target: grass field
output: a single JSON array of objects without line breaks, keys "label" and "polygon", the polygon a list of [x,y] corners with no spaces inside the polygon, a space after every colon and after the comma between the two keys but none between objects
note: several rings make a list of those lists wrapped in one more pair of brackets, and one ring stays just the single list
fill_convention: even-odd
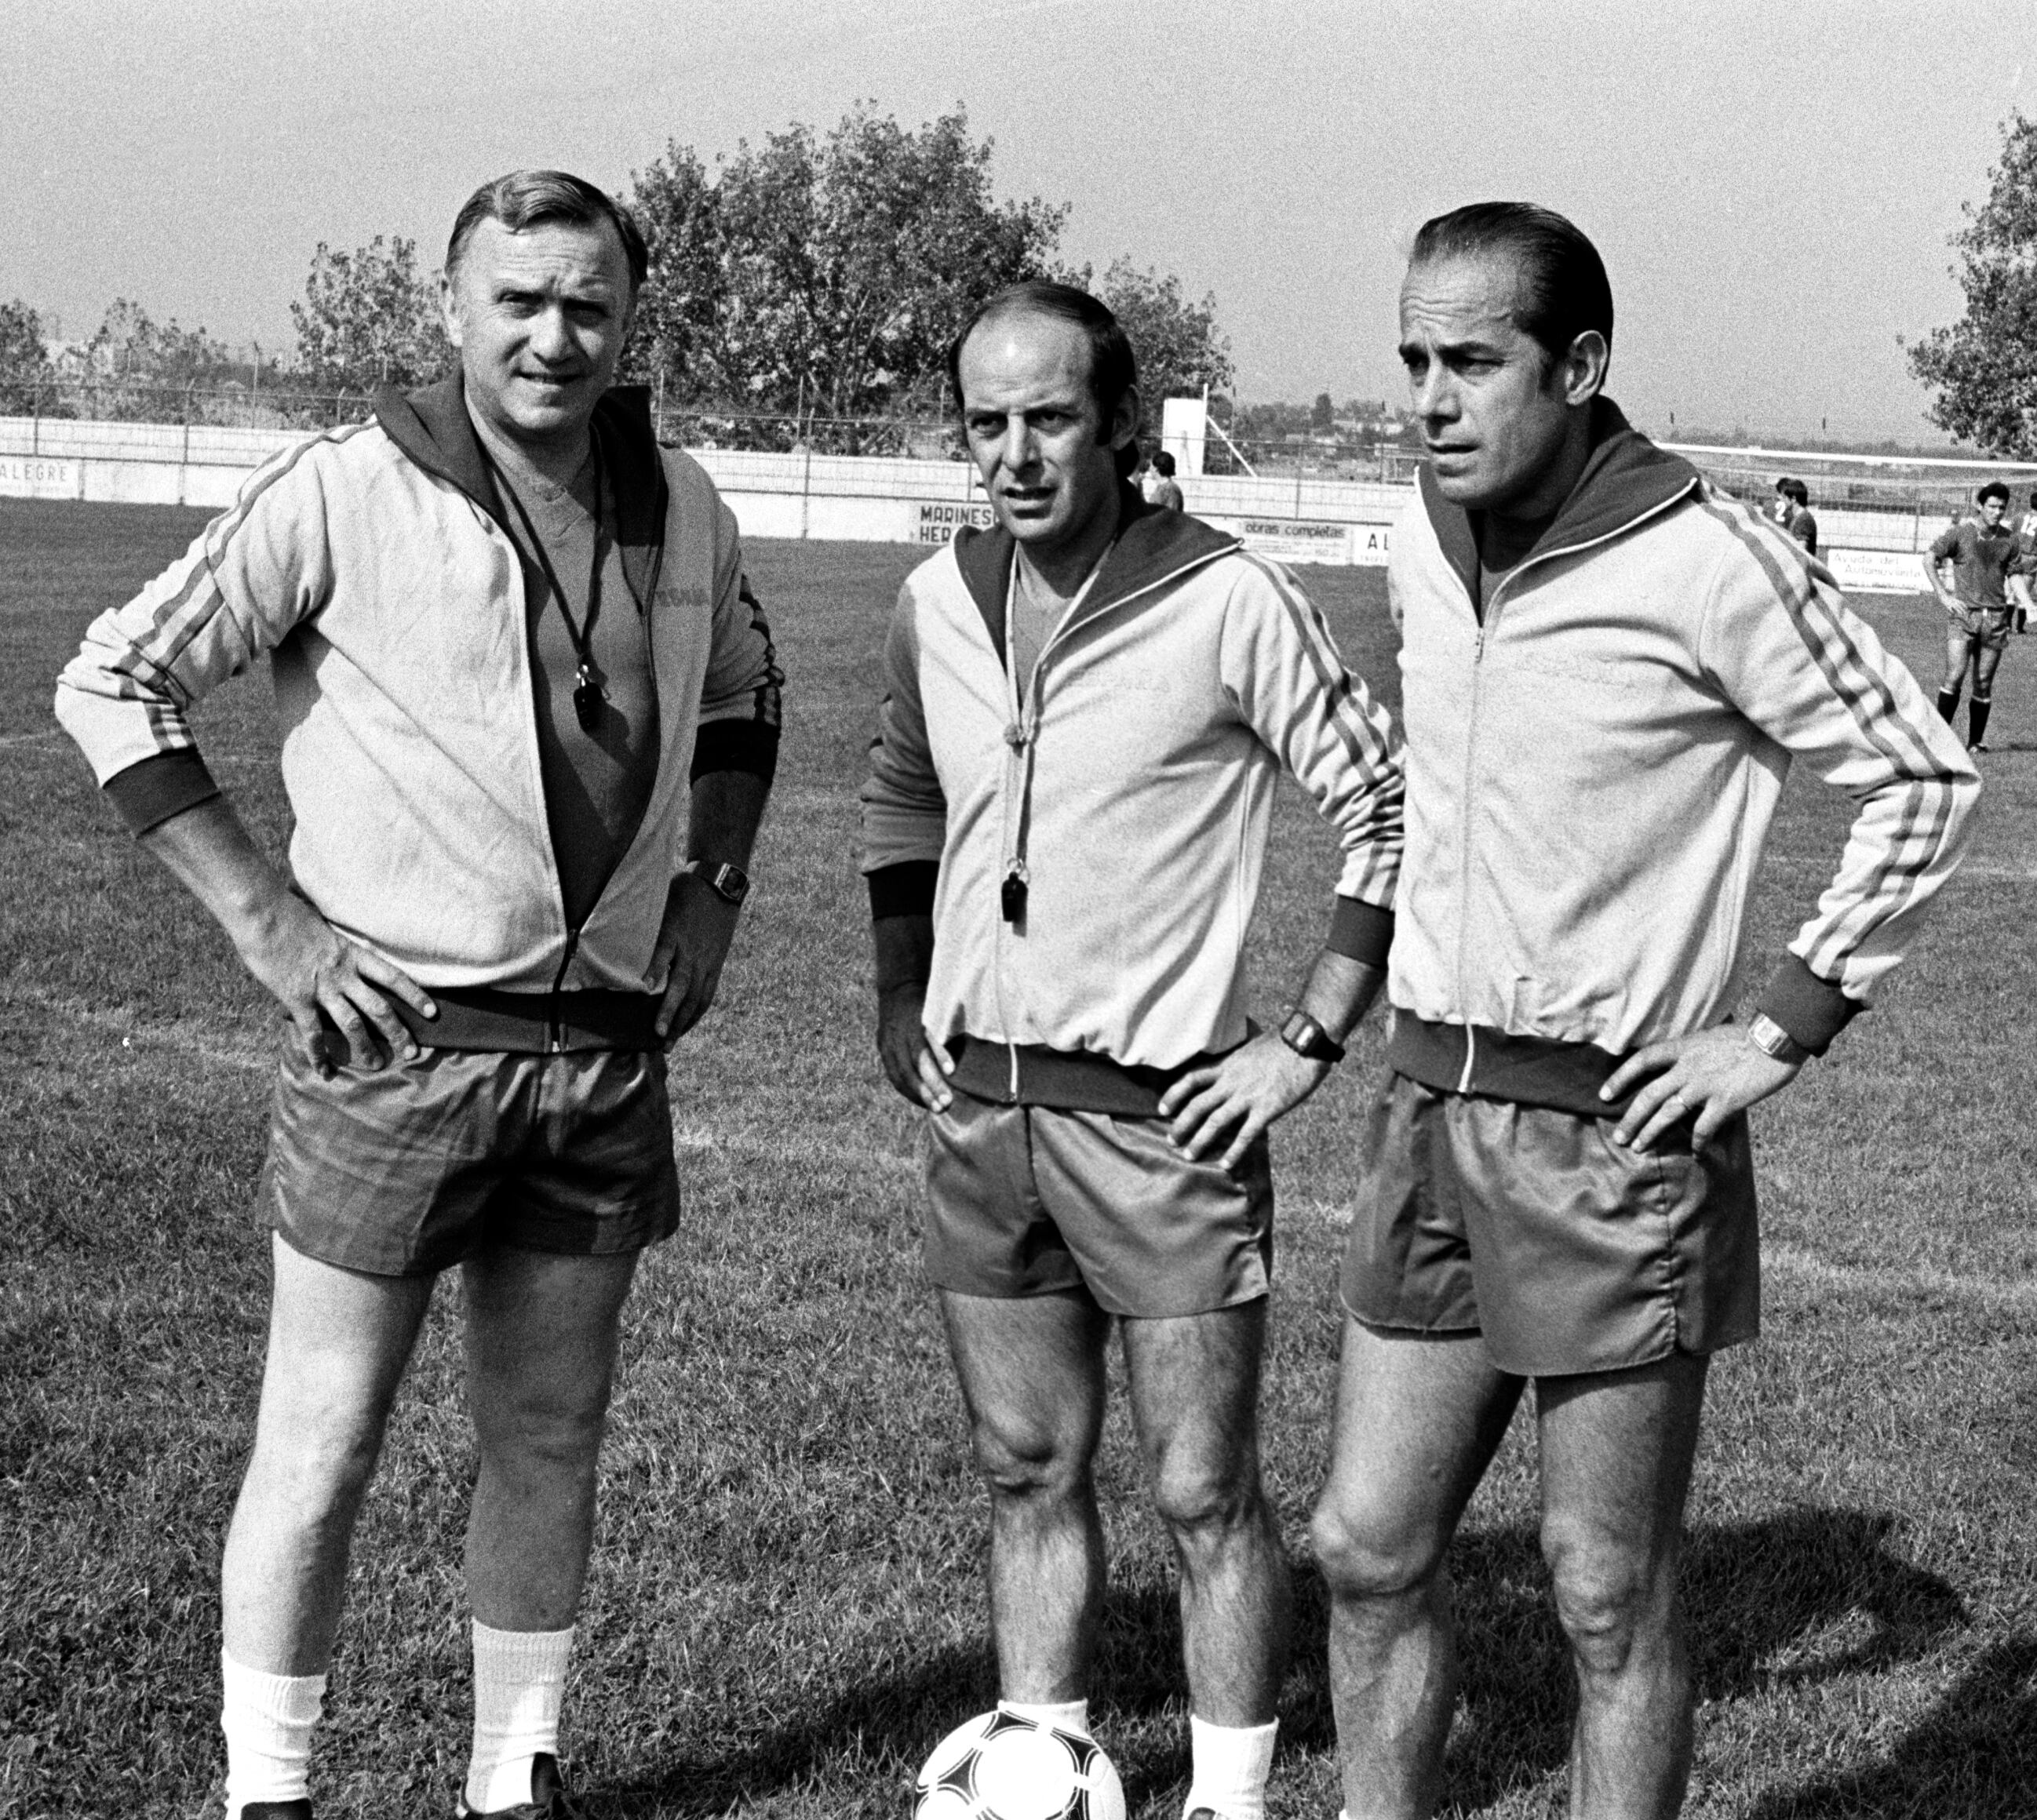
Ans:
[{"label": "grass field", "polygon": [[[913,1120],[877,1077],[853,813],[889,602],[917,552],[884,546],[761,544],[750,561],[788,672],[787,746],[752,900],[716,1010],[675,1058],[676,1127],[689,1210],[682,1238],[651,1255],[631,1309],[595,1567],[567,1716],[569,1753],[604,1817],[890,1817],[933,1739],[993,1698],[978,1584],[984,1520],[935,1321],[916,1271]],[[2037,1814],[2037,1256],[2026,1018],[2037,931],[2037,640],[2008,654],[1975,855],[1884,1003],[1756,1120],[1766,1225],[1767,1338],[1720,1360],[1695,1494],[1687,1586],[1704,1711],[1691,1812],[1707,1816],[1998,1816]],[[216,1815],[217,1552],[251,1429],[265,1314],[264,1248],[247,1211],[261,1150],[274,1018],[211,926],[119,830],[47,712],[51,680],[88,617],[160,568],[202,522],[195,512],[0,502],[0,1815]],[[469,1724],[458,1551],[471,1456],[444,1319],[420,1351],[361,1529],[316,1783],[321,1816],[448,1814]],[[1561,1802],[1569,1690],[1535,1543],[1533,1477],[1521,1422],[1472,1508],[1459,1554],[1467,1678],[1449,1795],[1461,1813],[1541,1816]],[[1271,1478],[1296,1554],[1322,1462],[1335,1330],[1330,1287],[1355,1106],[1378,1071],[1378,1029],[1275,1143],[1284,1224],[1268,1410]],[[1114,1570],[1096,1715],[1140,1816],[1173,1820],[1186,1786],[1186,1732],[1169,1568],[1115,1416],[1102,1470]],[[1283,803],[1260,935],[1259,1003],[1270,1006],[1318,936],[1331,847],[1297,797]],[[1302,1561],[1303,1616],[1273,1802],[1283,1817],[1336,1812],[1320,1587]],[[1834,867],[1847,806],[1793,785],[1774,838],[1753,937],[1762,973]],[[224,690],[200,723],[215,768],[266,838],[285,829],[264,681]],[[1396,697],[1378,572],[1308,572],[1351,663]],[[1936,609],[1886,599],[1865,603],[1887,640],[1928,679],[1937,662]]]}]

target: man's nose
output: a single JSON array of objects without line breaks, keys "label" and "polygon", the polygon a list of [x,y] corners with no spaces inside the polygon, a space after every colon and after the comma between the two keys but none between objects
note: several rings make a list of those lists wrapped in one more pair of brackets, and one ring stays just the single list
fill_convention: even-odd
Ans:
[{"label": "man's nose", "polygon": [[1438,363],[1427,367],[1420,379],[1414,384],[1413,410],[1419,417],[1434,418],[1453,414],[1454,395],[1447,371]]},{"label": "man's nose", "polygon": [[575,345],[564,310],[554,308],[540,311],[533,321],[531,338],[531,350],[541,358],[550,361],[561,361],[570,357],[575,350]]},{"label": "man's nose", "polygon": [[1007,461],[1014,469],[1026,466],[1037,459],[1039,450],[1039,438],[1036,429],[1022,417],[1015,416],[1010,422],[1007,440]]}]

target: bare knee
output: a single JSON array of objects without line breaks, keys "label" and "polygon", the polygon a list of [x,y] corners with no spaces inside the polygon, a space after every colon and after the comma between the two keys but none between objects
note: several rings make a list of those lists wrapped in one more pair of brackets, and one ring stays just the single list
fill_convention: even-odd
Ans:
[{"label": "bare knee", "polygon": [[270,1512],[302,1525],[330,1520],[350,1521],[372,1479],[379,1456],[385,1411],[317,1399],[304,1399],[297,1403],[265,1403],[248,1474],[248,1486]]},{"label": "bare knee", "polygon": [[1446,1532],[1397,1517],[1376,1507],[1342,1501],[1326,1493],[1312,1515],[1310,1535],[1315,1558],[1334,1596],[1347,1600],[1389,1601],[1427,1595],[1441,1573],[1449,1540]]},{"label": "bare knee", "polygon": [[605,1384],[598,1391],[570,1396],[528,1388],[520,1393],[503,1387],[484,1387],[473,1398],[477,1444],[486,1469],[553,1474],[592,1469],[605,1435],[608,1395]]},{"label": "bare knee", "polygon": [[1163,1459],[1151,1475],[1155,1510],[1179,1546],[1192,1546],[1255,1527],[1260,1517],[1262,1501],[1257,1472],[1252,1463],[1191,1462]]},{"label": "bare knee", "polygon": [[1579,1531],[1552,1523],[1543,1529],[1543,1550],[1552,1575],[1557,1614],[1579,1667],[1588,1674],[1617,1675],[1626,1667],[1638,1645],[1669,1629],[1673,1607],[1674,1561],[1652,1561],[1644,1551],[1627,1547],[1599,1532]]},{"label": "bare knee", "polygon": [[972,1426],[971,1442],[975,1465],[995,1500],[1007,1505],[1059,1503],[1083,1494],[1088,1483],[1090,1452],[1074,1437],[1056,1433],[1051,1427],[1017,1422],[996,1422],[979,1418]]}]

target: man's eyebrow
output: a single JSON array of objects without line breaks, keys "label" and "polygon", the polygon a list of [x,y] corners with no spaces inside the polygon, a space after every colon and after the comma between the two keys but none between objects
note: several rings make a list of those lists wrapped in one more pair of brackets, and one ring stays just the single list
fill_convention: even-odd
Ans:
[{"label": "man's eyebrow", "polygon": [[1430,345],[1404,341],[1400,343],[1398,352],[1402,361],[1427,355],[1431,345],[1438,356],[1464,355],[1503,355],[1505,349],[1499,343],[1476,335],[1455,340],[1438,340]]}]

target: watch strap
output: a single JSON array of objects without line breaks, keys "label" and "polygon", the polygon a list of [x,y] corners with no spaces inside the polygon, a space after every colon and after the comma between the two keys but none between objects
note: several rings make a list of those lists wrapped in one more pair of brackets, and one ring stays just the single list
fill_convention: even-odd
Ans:
[{"label": "watch strap", "polygon": [[1297,1054],[1308,1059],[1333,1064],[1344,1059],[1347,1052],[1344,1046],[1336,1042],[1312,1015],[1298,1008],[1290,1012],[1283,1024],[1279,1033],[1282,1041]]}]

